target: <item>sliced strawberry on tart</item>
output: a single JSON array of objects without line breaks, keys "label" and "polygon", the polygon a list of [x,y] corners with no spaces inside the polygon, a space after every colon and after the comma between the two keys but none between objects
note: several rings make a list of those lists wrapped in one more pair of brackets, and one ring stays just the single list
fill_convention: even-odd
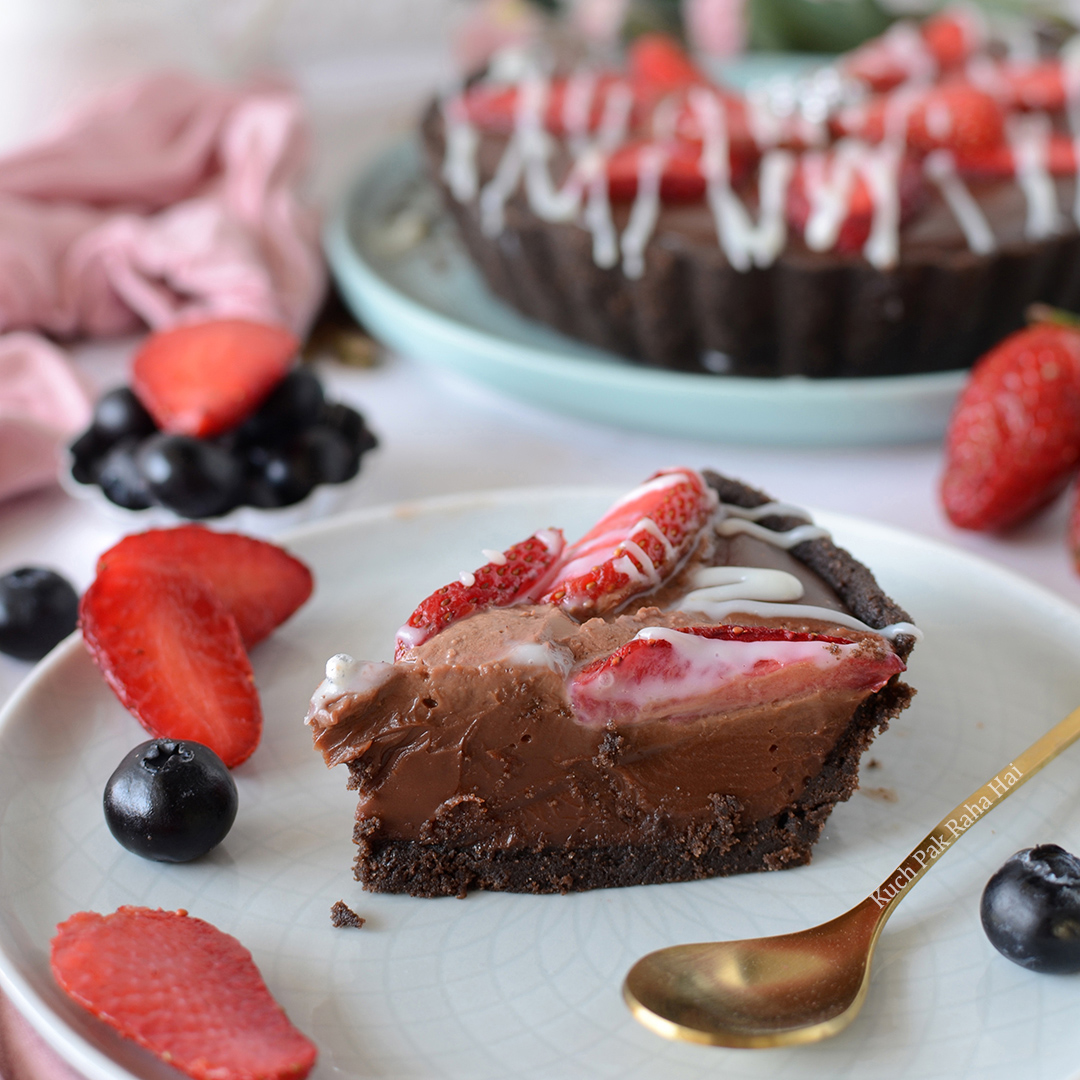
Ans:
[{"label": "sliced strawberry on tart", "polygon": [[473,888],[544,893],[688,879],[803,864],[833,806],[856,786],[858,758],[875,733],[906,706],[912,691],[898,680],[918,632],[863,568],[800,511],[721,476],[679,468],[663,470],[616,502],[584,536],[560,550],[546,530],[424,601],[400,633],[395,664],[333,656],[306,718],[327,765],[346,763],[360,798],[355,827],[357,878],[369,889],[425,896],[462,894]]}]

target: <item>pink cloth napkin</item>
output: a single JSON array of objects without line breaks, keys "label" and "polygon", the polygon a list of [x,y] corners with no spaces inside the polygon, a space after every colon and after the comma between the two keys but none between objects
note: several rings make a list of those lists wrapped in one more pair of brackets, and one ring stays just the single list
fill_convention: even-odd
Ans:
[{"label": "pink cloth napkin", "polygon": [[0,1080],[83,1080],[81,1075],[73,1070],[51,1049],[22,1017],[4,996],[0,993]]},{"label": "pink cloth napkin", "polygon": [[[174,73],[153,76],[103,96],[69,119],[47,139],[0,159],[0,332],[40,330],[56,338],[115,335],[220,316],[238,316],[285,323],[302,334],[313,318],[325,290],[326,274],[319,247],[317,218],[297,195],[309,142],[297,95],[277,85],[233,90]],[[23,333],[11,341],[0,336],[0,499],[36,486],[53,477],[58,444],[88,422],[74,375],[63,376],[64,359],[45,341]]]}]

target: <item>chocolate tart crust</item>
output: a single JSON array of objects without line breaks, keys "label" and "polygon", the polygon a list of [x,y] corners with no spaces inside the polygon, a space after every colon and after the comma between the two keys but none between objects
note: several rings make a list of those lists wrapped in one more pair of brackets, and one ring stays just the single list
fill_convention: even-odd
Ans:
[{"label": "chocolate tart crust", "polygon": [[[353,874],[370,891],[405,893],[418,897],[465,896],[470,889],[532,893],[563,893],[599,888],[682,881],[785,868],[807,863],[833,807],[857,790],[859,759],[875,737],[910,703],[915,691],[895,677],[856,709],[824,764],[795,800],[777,814],[755,822],[742,821],[742,806],[733,796],[720,792],[711,795],[712,816],[679,833],[659,816],[641,824],[641,838],[633,843],[504,848],[491,844],[469,844],[471,804],[463,800],[460,813],[430,824],[421,840],[387,838],[377,817],[358,817],[353,834],[358,851]],[[911,617],[883,593],[868,569],[829,539],[823,538],[793,546],[791,553],[826,581],[856,617],[876,629]],[[752,508],[772,500],[765,493],[706,469],[703,474],[724,502]],[[596,764],[603,766],[617,754],[618,735],[611,734],[601,747]],[[780,532],[803,522],[799,519],[776,516],[762,519],[762,525]],[[895,651],[906,660],[915,642],[911,635],[899,635],[894,642]],[[358,787],[362,763],[350,761],[350,787]]]}]

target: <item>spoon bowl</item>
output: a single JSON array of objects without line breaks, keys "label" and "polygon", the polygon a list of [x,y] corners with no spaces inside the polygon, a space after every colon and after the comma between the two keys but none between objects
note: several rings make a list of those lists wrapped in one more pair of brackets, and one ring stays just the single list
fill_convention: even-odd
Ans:
[{"label": "spoon bowl", "polygon": [[799,932],[757,939],[677,945],[650,953],[633,965],[624,982],[623,995],[635,1018],[655,1032],[670,1039],[730,1047],[759,1048],[814,1042],[839,1033],[854,1020],[868,992],[874,948],[888,917],[914,884],[965,831],[1080,737],[1079,707],[941,820],[877,889],[853,908],[833,920]]}]

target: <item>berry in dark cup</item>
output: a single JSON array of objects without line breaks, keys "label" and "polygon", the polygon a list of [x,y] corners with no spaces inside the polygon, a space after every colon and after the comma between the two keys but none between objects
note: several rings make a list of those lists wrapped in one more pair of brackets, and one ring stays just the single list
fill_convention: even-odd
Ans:
[{"label": "berry in dark cup", "polygon": [[38,661],[77,627],[79,595],[67,580],[52,570],[36,567],[22,567],[0,577],[0,652],[22,660]]},{"label": "berry in dark cup", "polygon": [[990,879],[983,893],[981,904],[982,923],[989,940],[1005,957],[1032,971],[1061,974],[1080,972],[1080,860],[1057,845],[1047,844],[1016,852]]},{"label": "berry in dark cup", "polygon": [[235,819],[238,803],[237,787],[229,771],[214,751],[195,741],[158,738],[144,743],[127,754],[110,778],[105,788],[103,804],[106,821],[111,833],[124,848],[147,859],[170,862],[188,862],[208,852],[226,837]]}]

